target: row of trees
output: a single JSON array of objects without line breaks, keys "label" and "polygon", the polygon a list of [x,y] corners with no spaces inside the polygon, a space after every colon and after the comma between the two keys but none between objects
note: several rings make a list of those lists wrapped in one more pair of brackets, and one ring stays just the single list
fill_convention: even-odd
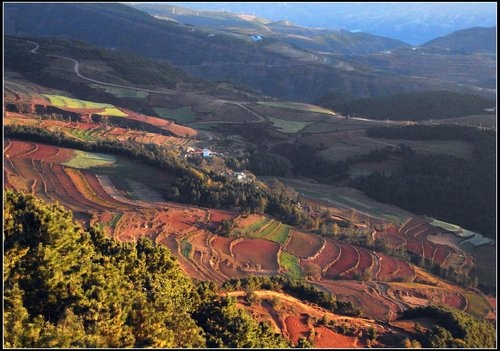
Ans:
[{"label": "row of trees", "polygon": [[338,301],[333,294],[319,290],[312,285],[302,280],[290,279],[279,276],[254,276],[242,279],[231,279],[222,284],[221,289],[226,291],[243,290],[250,292],[259,289],[283,292],[302,300],[308,301],[333,312],[339,314],[354,316],[360,315],[360,310],[350,302]]},{"label": "row of trees", "polygon": [[235,301],[221,296],[214,284],[203,282],[195,283],[182,272],[176,259],[167,248],[146,239],[131,243],[124,243],[107,238],[103,232],[96,228],[85,230],[72,221],[72,214],[58,205],[47,205],[32,196],[7,190],[4,199],[4,346],[16,348],[33,347],[95,347],[99,348],[114,347],[234,347],[289,347],[289,343],[279,334],[273,333],[269,325],[255,321],[247,312],[236,308]]},{"label": "row of trees", "polygon": [[484,114],[484,109],[490,108],[495,106],[495,101],[474,95],[443,91],[421,92],[389,95],[367,98],[355,98],[339,94],[332,94],[319,99],[317,102],[321,105],[342,113],[346,115],[348,114],[375,119],[408,120],[413,121],[448,118],[479,114]]},{"label": "row of trees", "polygon": [[426,330],[417,327],[416,334],[417,338],[423,347],[438,348],[496,348],[496,335],[494,327],[490,323],[478,319],[470,315],[459,310],[448,308],[433,306],[426,306],[424,307],[411,308],[402,312],[401,319],[429,318],[433,320],[433,326]]}]

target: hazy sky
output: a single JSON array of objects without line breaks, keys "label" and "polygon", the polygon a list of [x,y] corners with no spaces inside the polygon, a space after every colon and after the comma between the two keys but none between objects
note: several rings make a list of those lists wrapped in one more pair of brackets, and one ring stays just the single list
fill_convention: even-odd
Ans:
[{"label": "hazy sky", "polygon": [[437,37],[462,29],[478,26],[487,27],[496,26],[497,2],[491,2],[398,2],[394,3],[380,2],[376,3],[368,2],[269,2],[168,2],[174,5],[201,9],[230,11],[236,13],[254,14],[259,17],[271,20],[287,20],[301,26],[343,29],[353,31],[363,31],[402,40],[412,44],[421,44]]}]

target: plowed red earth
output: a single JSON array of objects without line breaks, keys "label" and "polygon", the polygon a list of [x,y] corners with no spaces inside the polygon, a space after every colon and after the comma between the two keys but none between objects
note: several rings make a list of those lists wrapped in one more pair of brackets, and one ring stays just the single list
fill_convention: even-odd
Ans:
[{"label": "plowed red earth", "polygon": [[281,245],[270,241],[262,239],[250,239],[248,240],[244,240],[234,245],[233,250],[234,256],[238,261],[247,263],[260,265],[262,270],[279,270],[277,254]]},{"label": "plowed red earth", "polygon": [[357,249],[350,245],[343,244],[339,244],[341,247],[341,255],[339,259],[326,271],[326,277],[330,278],[334,278],[339,276],[340,274],[345,272],[349,269],[353,268],[357,263],[359,258],[358,257]]},{"label": "plowed red earth", "polygon": [[313,256],[322,246],[322,240],[318,236],[304,233],[297,231],[293,230],[291,236],[290,240],[286,247],[286,250],[297,257],[304,259],[305,258]]},{"label": "plowed red earth", "polygon": [[353,348],[357,346],[357,338],[355,337],[343,335],[335,332],[330,329],[322,326],[316,328],[316,335],[313,346],[316,348]]},{"label": "plowed red earth", "polygon": [[391,279],[398,270],[399,268],[398,262],[394,259],[390,257],[380,253],[378,253],[380,266],[380,271],[377,276],[377,279],[381,281],[390,281]]},{"label": "plowed red earth", "polygon": [[215,222],[220,222],[223,220],[227,220],[234,219],[237,215],[237,214],[232,212],[226,211],[214,210],[210,210],[210,221]]},{"label": "plowed red earth", "polygon": [[216,236],[211,243],[211,246],[216,250],[221,253],[231,256],[230,247],[231,242],[235,239],[218,236]]},{"label": "plowed red earth", "polygon": [[323,268],[325,267],[335,259],[337,258],[340,252],[340,248],[337,243],[327,240],[324,248],[320,254],[316,258],[312,260],[304,261],[302,259],[302,262],[306,262],[315,264]]},{"label": "plowed red earth", "polygon": [[308,339],[309,330],[307,322],[307,315],[301,315],[299,316],[289,316],[285,318],[285,324],[288,332],[290,336],[290,340],[295,344],[297,343],[300,337]]}]

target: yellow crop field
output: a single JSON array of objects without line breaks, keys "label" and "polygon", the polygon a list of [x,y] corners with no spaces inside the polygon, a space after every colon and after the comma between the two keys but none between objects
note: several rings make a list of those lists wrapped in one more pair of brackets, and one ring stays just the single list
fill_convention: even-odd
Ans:
[{"label": "yellow crop field", "polygon": [[63,109],[102,109],[98,114],[109,116],[120,116],[124,117],[128,115],[121,111],[114,106],[110,104],[101,103],[97,103],[89,101],[81,100],[63,96],[58,95],[42,94],[47,98],[53,106]]}]

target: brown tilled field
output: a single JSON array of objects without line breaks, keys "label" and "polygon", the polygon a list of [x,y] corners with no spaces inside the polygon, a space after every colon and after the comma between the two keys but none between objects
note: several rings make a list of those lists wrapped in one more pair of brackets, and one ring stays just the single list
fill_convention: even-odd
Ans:
[{"label": "brown tilled field", "polygon": [[263,270],[276,271],[279,269],[278,258],[277,254],[280,248],[280,244],[263,239],[245,239],[235,244],[232,248],[234,258],[244,264],[246,263],[250,269],[257,268],[257,270]]},{"label": "brown tilled field", "polygon": [[332,265],[328,269],[325,274],[325,278],[334,279],[339,277],[345,272],[356,267],[359,262],[359,255],[357,250],[354,246],[350,245],[343,244],[339,244],[341,247],[341,255],[339,259]]},{"label": "brown tilled field", "polygon": [[322,269],[327,267],[331,263],[336,261],[341,255],[341,249],[340,245],[335,242],[327,239],[324,248],[319,255],[315,258],[311,260],[301,260],[301,265],[304,263],[312,263],[317,265],[321,267]]},{"label": "brown tilled field", "polygon": [[307,339],[309,335],[309,329],[307,321],[308,315],[302,314],[298,316],[289,316],[285,318],[285,322],[286,328],[290,337],[290,340],[296,345],[300,337],[306,338]]},{"label": "brown tilled field", "polygon": [[313,344],[313,347],[318,348],[350,348],[361,347],[358,342],[358,338],[337,333],[328,328],[322,326],[314,328],[316,332],[315,337]]},{"label": "brown tilled field", "polygon": [[291,238],[285,248],[286,250],[295,256],[304,259],[310,257],[317,253],[323,245],[323,240],[319,236],[305,233],[299,231],[293,230],[291,233]]}]

